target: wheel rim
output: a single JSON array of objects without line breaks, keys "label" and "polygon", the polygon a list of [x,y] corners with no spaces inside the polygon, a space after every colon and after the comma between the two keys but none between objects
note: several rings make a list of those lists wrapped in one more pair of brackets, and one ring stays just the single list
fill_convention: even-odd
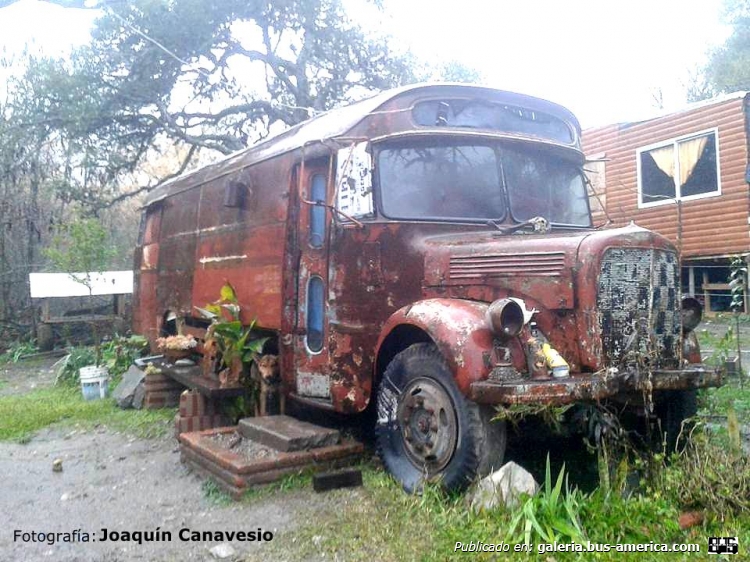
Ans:
[{"label": "wheel rim", "polygon": [[442,385],[432,379],[418,378],[411,382],[400,395],[397,414],[406,453],[411,462],[420,469],[426,469],[428,475],[441,471],[450,461],[455,450],[458,437],[458,424],[452,400]]}]

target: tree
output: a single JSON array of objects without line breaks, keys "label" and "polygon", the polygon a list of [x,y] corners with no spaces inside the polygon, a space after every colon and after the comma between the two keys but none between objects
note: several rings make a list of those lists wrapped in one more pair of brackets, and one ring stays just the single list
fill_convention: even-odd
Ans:
[{"label": "tree", "polygon": [[119,173],[134,171],[153,149],[173,142],[190,148],[176,171],[185,170],[200,148],[228,154],[268,135],[270,131],[296,124],[316,114],[374,92],[414,80],[411,57],[390,53],[386,38],[369,33],[350,19],[339,0],[225,0],[216,3],[199,0],[137,0],[101,3],[104,15],[96,21],[91,44],[74,52],[70,63],[43,69],[48,79],[37,84],[38,103],[45,105],[44,125],[65,128],[76,141],[89,169],[97,170],[99,183],[114,184]]},{"label": "tree", "polygon": [[[109,243],[109,237],[107,231],[98,220],[90,218],[81,218],[59,228],[57,235],[53,238],[51,246],[45,250],[45,254],[56,267],[69,275],[72,279],[86,287],[92,298],[95,282],[95,274],[101,274],[105,270],[114,256],[113,248]],[[101,360],[100,341],[97,321],[92,321],[91,325],[96,349],[96,364],[99,365]]]},{"label": "tree", "polygon": [[724,0],[724,15],[733,30],[723,45],[715,49],[710,53],[708,62],[704,69],[705,85],[698,90],[698,96],[703,98],[720,93],[725,93],[744,90],[750,90],[750,0]]}]

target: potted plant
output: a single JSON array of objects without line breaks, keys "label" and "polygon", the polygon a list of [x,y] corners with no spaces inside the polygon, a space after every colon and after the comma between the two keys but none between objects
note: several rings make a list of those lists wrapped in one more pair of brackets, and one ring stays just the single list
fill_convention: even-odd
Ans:
[{"label": "potted plant", "polygon": [[222,288],[219,301],[207,305],[205,309],[195,307],[204,317],[211,319],[211,324],[207,330],[206,339],[208,346],[215,344],[219,359],[219,378],[222,386],[229,387],[238,386],[246,365],[252,362],[260,353],[267,338],[257,338],[254,332],[255,320],[247,326],[243,326],[240,317],[240,309],[234,288],[227,282]]},{"label": "potted plant", "polygon": [[[79,218],[59,228],[53,239],[51,246],[45,250],[45,254],[55,267],[67,273],[75,281],[85,286],[92,298],[95,282],[95,273],[101,275],[115,254],[114,249],[108,244],[108,232],[96,218]],[[95,349],[95,365],[84,366],[78,371],[85,399],[105,398],[107,393],[108,369],[102,363],[101,339],[97,322],[92,320],[91,325]]]},{"label": "potted plant", "polygon": [[156,343],[157,347],[164,355],[168,362],[173,363],[181,359],[189,358],[192,354],[198,343],[196,339],[191,335],[174,335],[170,336],[157,338]]}]

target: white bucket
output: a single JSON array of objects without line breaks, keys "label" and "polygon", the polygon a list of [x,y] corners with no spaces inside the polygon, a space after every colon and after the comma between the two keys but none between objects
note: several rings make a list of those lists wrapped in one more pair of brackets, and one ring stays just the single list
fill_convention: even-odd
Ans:
[{"label": "white bucket", "polygon": [[109,376],[107,368],[102,366],[89,366],[79,369],[79,373],[84,400],[94,400],[108,397],[108,384]]}]

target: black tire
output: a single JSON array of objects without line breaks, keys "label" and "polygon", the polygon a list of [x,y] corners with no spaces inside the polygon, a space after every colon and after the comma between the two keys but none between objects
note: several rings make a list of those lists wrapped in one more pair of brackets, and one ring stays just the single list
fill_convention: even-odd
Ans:
[{"label": "black tire", "polygon": [[[376,436],[378,452],[386,468],[407,492],[420,492],[424,481],[439,481],[444,488],[450,490],[462,490],[475,479],[501,467],[506,445],[506,430],[504,422],[491,422],[494,412],[490,407],[483,407],[465,398],[457,388],[450,370],[442,356],[433,344],[419,343],[411,346],[397,355],[387,367],[379,387],[377,402]],[[422,427],[426,425],[430,426],[427,432]]]},{"label": "black tire", "polygon": [[659,444],[666,445],[666,453],[670,454],[684,447],[693,425],[683,422],[695,416],[697,412],[697,390],[673,390],[662,392],[656,399],[655,412],[657,416],[659,428]]}]

